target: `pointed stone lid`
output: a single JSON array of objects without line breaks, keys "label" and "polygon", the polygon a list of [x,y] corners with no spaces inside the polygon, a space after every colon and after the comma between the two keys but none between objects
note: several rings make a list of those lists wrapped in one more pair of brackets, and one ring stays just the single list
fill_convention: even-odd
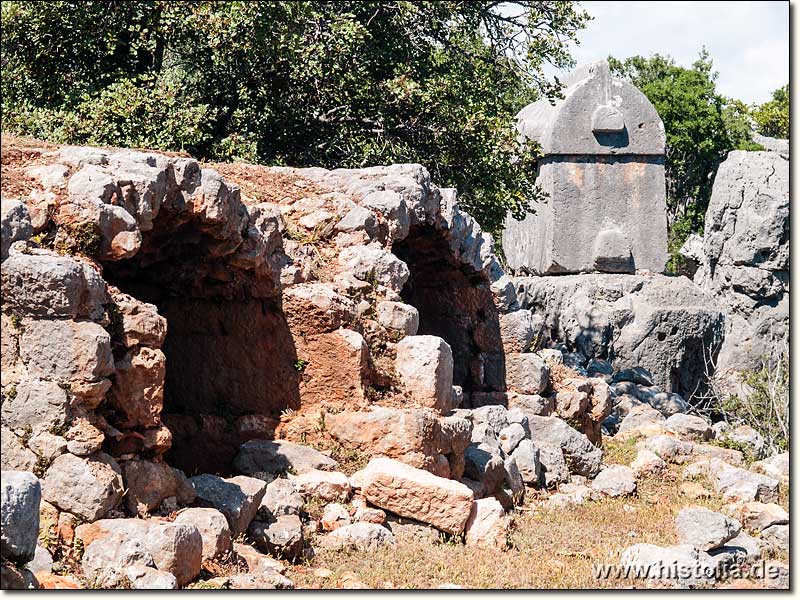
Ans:
[{"label": "pointed stone lid", "polygon": [[643,93],[630,83],[612,76],[606,60],[579,66],[564,78],[564,98],[552,104],[546,99],[539,100],[525,107],[517,114],[518,128],[522,138],[539,142],[546,155],[663,155],[665,151],[665,135],[663,123],[655,109]]}]

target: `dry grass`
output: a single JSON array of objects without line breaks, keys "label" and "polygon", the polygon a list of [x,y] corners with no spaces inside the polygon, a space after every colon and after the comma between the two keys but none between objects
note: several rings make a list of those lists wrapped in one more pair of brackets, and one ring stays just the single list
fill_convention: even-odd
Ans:
[{"label": "dry grass", "polygon": [[[693,501],[679,494],[680,469],[674,466],[661,475],[641,480],[638,497],[626,499],[606,499],[571,508],[548,511],[528,504],[517,516],[509,551],[501,553],[476,549],[453,543],[432,546],[421,542],[406,542],[392,549],[375,552],[322,552],[308,565],[295,568],[291,576],[299,588],[315,588],[333,586],[345,572],[351,571],[368,586],[376,588],[435,588],[446,583],[472,588],[565,588],[632,587],[635,582],[594,579],[592,567],[595,563],[616,563],[623,549],[635,543],[675,544],[674,521],[679,510],[690,505],[700,505],[718,511],[724,502],[718,497]],[[314,576],[313,570],[320,567],[330,569],[335,575],[323,580]]]}]

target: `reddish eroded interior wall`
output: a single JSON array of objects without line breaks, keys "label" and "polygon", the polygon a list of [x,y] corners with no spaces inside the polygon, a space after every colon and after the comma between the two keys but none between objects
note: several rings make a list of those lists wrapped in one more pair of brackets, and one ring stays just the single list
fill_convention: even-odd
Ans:
[{"label": "reddish eroded interior wall", "polygon": [[394,244],[392,251],[408,265],[411,274],[401,294],[404,301],[418,308],[420,317],[419,334],[441,336],[452,348],[454,360],[454,385],[462,386],[466,393],[505,391],[505,364],[500,333],[498,312],[493,301],[489,283],[483,274],[472,271],[456,262],[447,240],[440,232],[429,226],[414,226],[406,238]]}]

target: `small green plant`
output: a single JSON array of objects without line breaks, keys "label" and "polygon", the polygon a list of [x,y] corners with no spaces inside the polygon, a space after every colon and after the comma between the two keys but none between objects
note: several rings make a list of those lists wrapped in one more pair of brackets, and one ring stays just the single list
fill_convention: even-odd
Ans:
[{"label": "small green plant", "polygon": [[614,437],[610,439],[603,444],[604,460],[610,464],[618,464],[629,465],[635,458],[637,454],[636,445],[641,438],[640,436],[631,436],[621,441],[617,441]]},{"label": "small green plant", "polygon": [[12,326],[16,331],[20,333],[24,331],[22,323],[22,318],[17,313],[12,313],[9,318],[10,318],[10,322]]},{"label": "small green plant", "polygon": [[54,459],[41,456],[36,459],[37,460],[33,468],[33,472],[37,477],[41,479],[45,473],[52,463]]},{"label": "small green plant", "polygon": [[104,327],[109,334],[113,343],[121,343],[122,339],[124,336],[124,318],[117,304],[113,301],[104,305],[105,310],[108,317],[108,324]]},{"label": "small green plant", "polygon": [[72,548],[73,554],[76,561],[80,561],[84,553],[85,548],[83,540],[81,538],[75,537],[73,541]]},{"label": "small green plant", "polygon": [[27,447],[28,444],[33,434],[32,428],[30,424],[26,424],[20,437],[23,446]]},{"label": "small green plant", "polygon": [[70,428],[72,424],[71,419],[67,419],[64,423],[52,426],[48,432],[55,436],[64,437]]},{"label": "small green plant", "polygon": [[293,368],[299,373],[303,373],[308,365],[310,361],[302,359],[297,359],[293,364]]},{"label": "small green plant", "polygon": [[[711,387],[710,408],[722,416],[725,421],[731,424],[744,424],[753,428],[764,438],[767,448],[774,452],[782,452],[788,450],[789,442],[789,364],[788,349],[764,357],[760,368],[742,372],[739,377],[745,391],[741,394],[727,395]],[[743,450],[738,444],[734,449]]]},{"label": "small green plant", "polygon": [[61,254],[83,254],[89,256],[95,255],[99,251],[101,240],[101,236],[97,224],[93,222],[84,222],[76,225],[68,226],[62,226],[58,239],[55,245],[55,250]]},{"label": "small green plant", "polygon": [[17,396],[17,387],[16,383],[14,383],[9,386],[5,394],[7,400],[14,400]]}]

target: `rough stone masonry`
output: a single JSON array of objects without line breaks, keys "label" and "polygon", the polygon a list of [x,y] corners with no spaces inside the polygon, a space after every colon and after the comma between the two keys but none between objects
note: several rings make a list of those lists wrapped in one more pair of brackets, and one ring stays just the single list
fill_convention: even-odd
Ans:
[{"label": "rough stone masonry", "polygon": [[517,115],[520,137],[539,143],[544,156],[540,161],[537,182],[550,198],[521,221],[507,218],[503,239],[503,250],[513,270],[533,274],[552,274],[590,272],[632,273],[639,271],[664,272],[667,256],[667,231],[664,168],[665,136],[663,122],[645,96],[631,84],[611,77],[608,62],[601,61],[578,68],[565,78],[564,98],[552,105],[545,98],[530,104]]}]

